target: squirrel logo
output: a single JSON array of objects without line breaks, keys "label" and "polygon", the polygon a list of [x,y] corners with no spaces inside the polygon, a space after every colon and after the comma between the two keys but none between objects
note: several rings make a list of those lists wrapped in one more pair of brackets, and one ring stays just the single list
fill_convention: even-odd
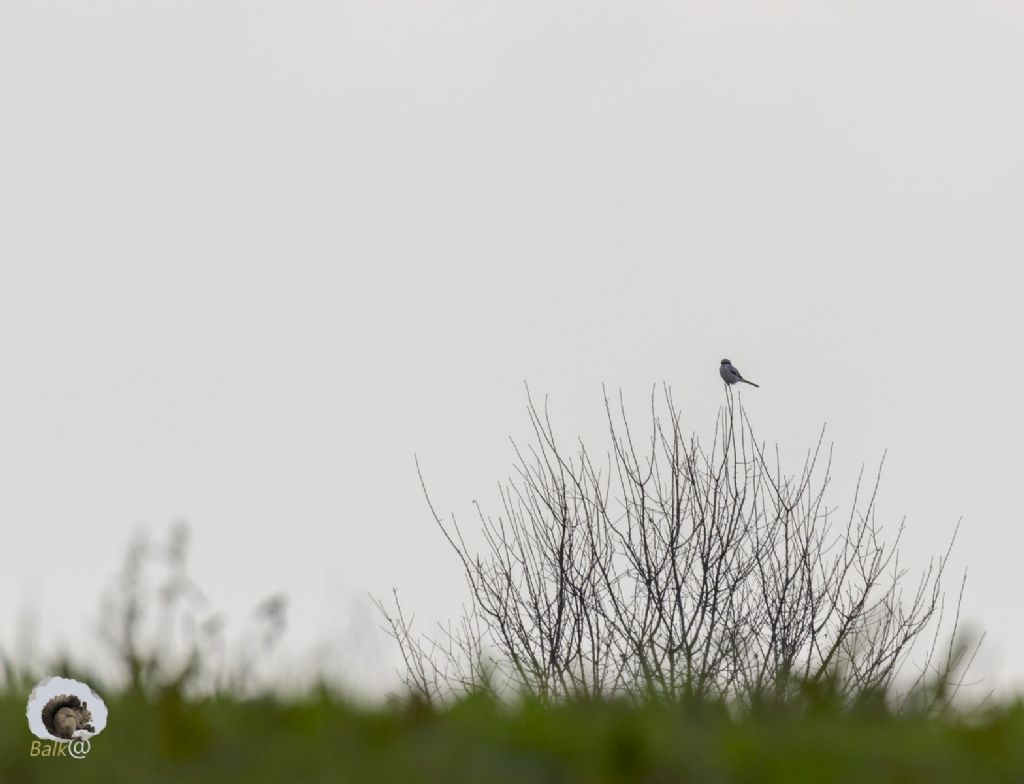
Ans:
[{"label": "squirrel logo", "polygon": [[108,710],[102,698],[86,683],[60,676],[52,676],[42,679],[32,690],[26,708],[29,729],[37,738],[64,743],[73,743],[80,739],[88,739],[102,731],[107,725]]},{"label": "squirrel logo", "polygon": [[41,713],[41,717],[44,725],[51,734],[59,738],[72,739],[79,730],[95,734],[95,727],[91,724],[92,718],[86,702],[81,700],[78,696],[62,694],[51,698],[44,706]]}]

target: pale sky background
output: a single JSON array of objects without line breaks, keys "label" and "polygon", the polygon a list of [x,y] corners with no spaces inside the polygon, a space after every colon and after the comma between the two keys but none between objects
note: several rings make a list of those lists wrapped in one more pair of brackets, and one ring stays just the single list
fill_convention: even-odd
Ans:
[{"label": "pale sky background", "polygon": [[[497,513],[496,484],[514,464],[508,437],[528,437],[523,382],[549,399],[557,430],[603,451],[601,383],[622,390],[640,422],[652,384],[670,383],[688,428],[707,437],[723,393],[716,366],[724,355],[763,387],[743,394],[760,436],[797,461],[826,420],[837,451],[833,505],[845,509],[856,470],[889,450],[879,508],[890,530],[906,515],[905,556],[915,568],[944,547],[959,516],[965,517],[948,588],[969,568],[965,615],[990,634],[977,670],[991,685],[1024,683],[1024,629],[1020,625],[1024,375],[1021,256],[1024,251],[1024,13],[1015,2],[593,2],[356,0],[324,2],[0,2],[0,526],[0,646],[10,651],[33,613],[39,646],[95,649],[99,592],[112,581],[132,533],[144,524],[158,536],[177,518],[191,523],[193,574],[212,602],[238,625],[267,593],[290,596],[289,651],[338,643],[332,666],[354,678],[384,677],[394,662],[363,597],[398,587],[423,621],[455,615],[466,595],[457,563],[433,525],[418,484],[412,455],[419,454],[436,505],[471,525],[473,499]],[[344,649],[355,625],[372,654]]]}]

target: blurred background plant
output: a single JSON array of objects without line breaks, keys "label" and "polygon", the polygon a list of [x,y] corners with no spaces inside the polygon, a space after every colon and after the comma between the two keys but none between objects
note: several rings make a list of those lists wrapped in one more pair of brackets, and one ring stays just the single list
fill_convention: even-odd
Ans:
[{"label": "blurred background plant", "polygon": [[188,574],[189,527],[181,521],[171,524],[163,541],[155,539],[146,531],[139,531],[128,546],[121,569],[101,595],[98,633],[102,646],[75,645],[50,660],[19,658],[0,647],[5,690],[25,693],[42,676],[57,673],[86,680],[107,693],[121,693],[151,700],[171,690],[188,699],[219,695],[246,698],[272,691],[278,680],[269,663],[284,633],[287,619],[287,599],[282,593],[271,594],[257,604],[241,631],[230,639],[227,623]]}]

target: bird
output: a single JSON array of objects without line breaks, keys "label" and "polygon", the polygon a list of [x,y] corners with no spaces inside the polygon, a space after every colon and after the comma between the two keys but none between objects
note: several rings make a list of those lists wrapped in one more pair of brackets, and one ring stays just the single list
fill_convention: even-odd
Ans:
[{"label": "bird", "polygon": [[744,378],[742,376],[736,367],[734,367],[729,359],[722,359],[720,367],[720,375],[727,385],[731,385],[740,382],[746,383],[759,388],[759,385]]}]

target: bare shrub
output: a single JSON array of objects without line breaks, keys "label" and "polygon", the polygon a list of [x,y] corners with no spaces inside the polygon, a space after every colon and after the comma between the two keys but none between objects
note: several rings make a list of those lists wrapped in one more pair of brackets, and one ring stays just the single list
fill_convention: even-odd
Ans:
[{"label": "bare shrub", "polygon": [[[581,441],[571,452],[557,443],[546,405],[541,411],[527,395],[534,440],[525,449],[516,445],[515,475],[500,486],[503,511],[496,519],[479,511],[484,545],[480,553],[469,547],[455,518],[445,523],[426,496],[435,520],[461,563],[472,599],[459,623],[419,638],[395,596],[394,610],[377,603],[405,658],[405,684],[419,697],[437,701],[477,688],[501,694],[526,693],[541,699],[607,696],[720,699],[743,706],[794,699],[815,683],[845,703],[874,693],[892,697],[897,678],[914,644],[931,625],[936,628],[916,677],[903,685],[902,700],[926,687],[944,700],[952,699],[970,652],[951,642],[943,661],[938,641],[945,606],[941,584],[953,542],[914,580],[900,564],[898,548],[903,525],[886,541],[875,514],[880,469],[872,480],[860,475],[849,511],[841,517],[825,503],[833,453],[820,436],[797,474],[783,474],[777,449],[771,455],[755,437],[752,424],[730,389],[709,447],[682,431],[680,414],[666,386],[660,405],[652,391],[650,433],[641,441],[629,426],[620,392],[617,410],[604,394],[611,448],[599,461]],[[949,638],[955,636],[960,603]]]}]

